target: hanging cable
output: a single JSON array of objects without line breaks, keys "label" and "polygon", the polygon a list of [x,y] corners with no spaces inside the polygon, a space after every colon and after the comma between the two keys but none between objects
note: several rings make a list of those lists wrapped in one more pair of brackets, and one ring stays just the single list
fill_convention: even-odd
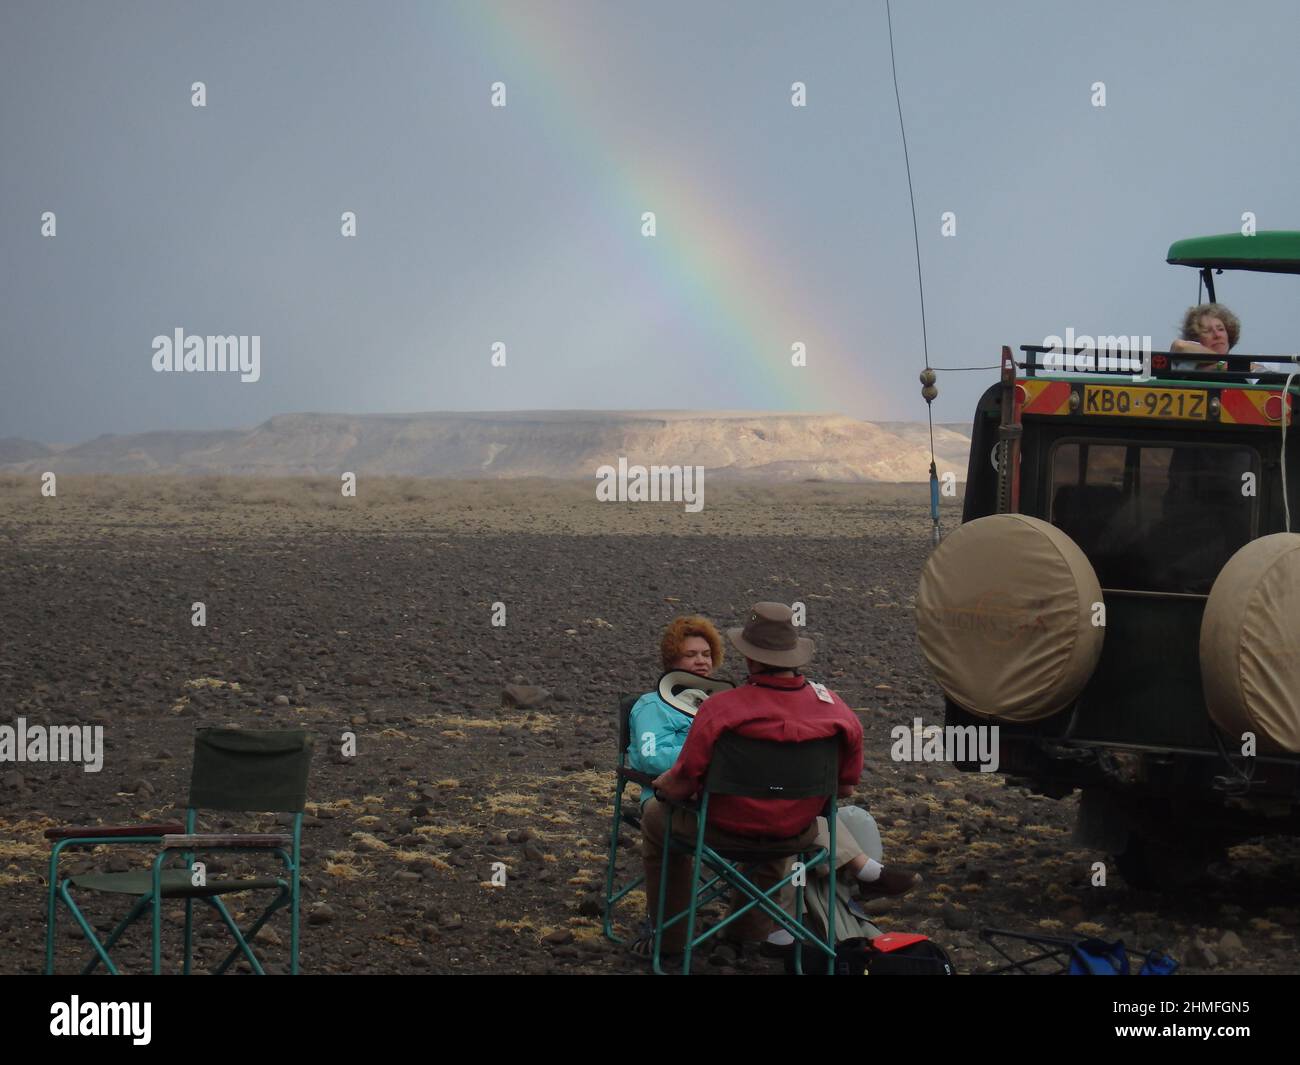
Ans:
[{"label": "hanging cable", "polygon": [[1284,531],[1289,533],[1291,529],[1291,521],[1289,507],[1287,476],[1287,451],[1286,446],[1287,430],[1291,412],[1290,391],[1292,381],[1300,371],[1292,371],[1287,375],[1281,397],[1282,408],[1281,413],[1282,435],[1281,462],[1282,493],[1284,505],[1285,522]]},{"label": "hanging cable", "polygon": [[913,226],[920,306],[925,369],[920,376],[923,397],[926,401],[930,448],[930,483],[932,536],[935,546],[939,543],[941,536],[939,513],[939,488],[935,457],[933,416],[931,404],[937,396],[936,375],[929,362],[923,282],[915,201],[896,66],[892,28],[892,16],[890,0],[886,0],[887,21],[892,75],[903,146]]}]

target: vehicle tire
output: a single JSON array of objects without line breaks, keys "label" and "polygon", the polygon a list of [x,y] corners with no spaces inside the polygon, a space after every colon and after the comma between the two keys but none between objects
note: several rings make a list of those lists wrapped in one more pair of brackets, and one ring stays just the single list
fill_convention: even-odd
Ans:
[{"label": "vehicle tire", "polygon": [[1213,861],[1221,855],[1221,848],[1185,838],[1159,838],[1134,831],[1129,836],[1125,849],[1114,856],[1116,865],[1130,887],[1142,890],[1169,892],[1187,888],[1200,879]]},{"label": "vehicle tire", "polygon": [[1260,751],[1300,753],[1300,654],[1295,635],[1295,620],[1300,611],[1300,533],[1278,533],[1259,538],[1244,545],[1228,561],[1213,584],[1203,615],[1200,637],[1200,661],[1206,705],[1213,722],[1232,739],[1233,746],[1247,733],[1257,736]]},{"label": "vehicle tire", "polygon": [[918,642],[941,688],[953,703],[978,717],[1016,723],[1038,721],[1071,705],[1091,677],[1101,654],[1105,628],[1094,622],[1103,597],[1098,579],[1083,551],[1065,532],[1043,520],[1020,514],[996,514],[966,522],[948,535],[927,559],[921,575],[915,613]]}]

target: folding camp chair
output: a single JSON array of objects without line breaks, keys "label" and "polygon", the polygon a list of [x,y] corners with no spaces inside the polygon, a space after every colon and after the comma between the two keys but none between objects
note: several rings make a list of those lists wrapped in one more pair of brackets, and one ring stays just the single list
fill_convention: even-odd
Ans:
[{"label": "folding camp chair", "polygon": [[[794,972],[802,974],[802,951],[805,944],[825,955],[827,973],[833,973],[836,959],[835,909],[829,911],[825,940],[804,922],[804,887],[807,873],[822,862],[832,865],[836,846],[836,802],[839,784],[840,743],[836,736],[794,744],[756,739],[725,731],[715,744],[699,802],[663,800],[670,810],[665,834],[658,909],[654,928],[653,961],[655,971],[662,974],[661,955],[663,931],[684,919],[688,929],[681,972],[689,976],[694,949],[756,906],[794,937]],[[710,796],[719,794],[760,799],[824,798],[830,846],[791,854],[787,848],[715,848],[705,841]],[[692,851],[691,900],[686,910],[666,918],[664,913],[670,860],[674,844]],[[740,864],[796,857],[801,865],[764,891],[738,868]],[[696,935],[697,914],[702,905],[733,889],[749,900],[720,921]],[[672,810],[687,809],[697,814],[694,839],[680,837],[672,831]],[[778,893],[791,882],[795,887],[795,910],[793,918],[780,907]],[[714,875],[708,882],[700,883],[703,865]]]},{"label": "folding camp chair", "polygon": [[[300,840],[312,743],[303,730],[257,731],[227,728],[197,729],[186,822],[129,826],[88,826],[46,830],[45,837],[56,841],[50,859],[47,923],[46,974],[53,974],[57,907],[61,901],[70,911],[95,953],[82,972],[89,975],[101,961],[111,975],[120,972],[108,953],[128,927],[147,912],[152,914],[152,972],[161,973],[161,899],[185,899],[184,974],[190,974],[193,949],[193,900],[200,899],[215,909],[237,944],[213,972],[220,975],[242,954],[256,974],[266,974],[249,942],[280,907],[290,907],[290,972],[298,973]],[[107,844],[147,845],[157,850],[150,869],[131,872],[83,874],[59,879],[58,861],[64,849]],[[217,851],[276,854],[285,867],[285,877],[206,879],[195,866],[195,854]],[[197,810],[293,813],[292,833],[197,833]],[[71,893],[73,889],[135,896],[137,902],[102,944]],[[250,928],[241,931],[223,902],[221,896],[260,889],[276,889],[277,894]],[[165,861],[180,852],[185,868],[163,868]]]}]

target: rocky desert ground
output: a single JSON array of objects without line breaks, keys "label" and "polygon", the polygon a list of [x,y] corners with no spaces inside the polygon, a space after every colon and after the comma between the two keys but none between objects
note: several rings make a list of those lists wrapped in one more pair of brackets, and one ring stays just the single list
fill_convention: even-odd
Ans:
[{"label": "rocky desert ground", "polygon": [[[742,483],[712,488],[703,512],[689,515],[680,504],[597,503],[590,482],[361,479],[356,499],[341,498],[337,480],[59,476],[57,497],[42,498],[36,476],[5,476],[0,490],[0,722],[103,725],[106,749],[101,773],[66,764],[0,764],[0,973],[38,973],[43,962],[47,826],[169,818],[184,806],[195,726],[306,727],[316,739],[306,819],[302,967],[305,973],[634,973],[646,970],[601,936],[598,913],[611,811],[616,697],[646,689],[657,676],[658,631],[675,613],[698,612],[729,625],[755,600],[803,601],[819,652],[810,674],[841,692],[865,724],[868,766],[855,800],[876,815],[890,859],[920,867],[926,882],[909,897],[872,906],[882,928],[930,933],[968,974],[996,963],[976,931],[990,925],[1065,935],[1092,933],[1171,951],[1188,971],[1291,973],[1300,968],[1294,900],[1300,857],[1295,841],[1256,841],[1239,846],[1194,889],[1171,896],[1133,890],[1112,867],[1105,889],[1090,886],[1091,854],[1070,841],[1075,801],[1036,798],[1001,778],[889,760],[889,729],[942,713],[913,636],[910,609],[930,538],[924,486]],[[718,948],[701,965],[719,973],[769,973],[774,963]],[[211,963],[226,951],[219,922],[199,909],[198,963]],[[144,855],[123,848],[71,858],[72,867],[135,868]],[[58,971],[74,971],[89,952],[62,917]],[[260,938],[271,969],[281,968],[289,927],[281,914]],[[139,927],[117,950],[124,969],[143,970],[148,937]],[[168,954],[177,968],[179,904],[167,912]],[[126,908],[112,899],[89,908],[102,928]],[[625,929],[639,919],[638,894],[621,911]],[[357,734],[356,757],[341,754],[343,732]],[[193,603],[205,603],[206,626],[191,625]],[[945,499],[945,521],[957,522],[958,502]],[[492,884],[493,863],[504,863],[506,884]],[[492,625],[494,604],[504,604],[505,626]],[[625,872],[637,867],[631,836]],[[255,914],[250,895],[237,912]]]}]

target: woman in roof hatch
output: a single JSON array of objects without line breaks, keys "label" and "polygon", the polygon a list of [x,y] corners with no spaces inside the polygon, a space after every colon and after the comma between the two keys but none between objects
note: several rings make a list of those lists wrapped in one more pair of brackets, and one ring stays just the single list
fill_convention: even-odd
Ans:
[{"label": "woman in roof hatch", "polygon": [[1173,368],[1180,370],[1227,370],[1227,362],[1221,361],[1240,339],[1241,323],[1236,315],[1220,303],[1209,303],[1190,307],[1185,314],[1181,328],[1181,338],[1172,342],[1169,351],[1218,356],[1216,360],[1176,360]]}]

